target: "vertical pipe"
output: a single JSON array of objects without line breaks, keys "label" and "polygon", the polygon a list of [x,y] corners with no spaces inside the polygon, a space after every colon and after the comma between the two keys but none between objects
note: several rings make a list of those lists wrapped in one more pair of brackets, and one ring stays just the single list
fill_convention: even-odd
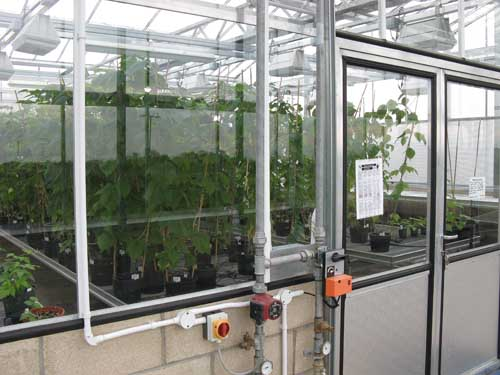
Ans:
[{"label": "vertical pipe", "polygon": [[[257,37],[257,53],[256,66],[257,70],[256,97],[256,125],[257,129],[256,146],[256,227],[254,240],[255,250],[255,284],[253,288],[254,293],[259,294],[267,292],[265,281],[265,262],[266,242],[271,240],[266,234],[269,228],[266,218],[269,219],[270,208],[269,153],[269,73],[269,0],[258,0],[256,4],[257,23],[256,27]],[[264,360],[264,324],[256,322],[255,329],[255,354],[254,358],[256,374],[260,374],[262,364]],[[270,242],[266,248],[269,249]]]},{"label": "vertical pipe", "polygon": [[87,244],[87,223],[86,192],[86,167],[85,163],[86,153],[85,142],[86,138],[85,131],[85,0],[74,0],[74,86],[73,99],[74,121],[74,189],[75,215],[75,229],[76,241],[78,289],[78,305],[79,317],[88,320],[90,319],[90,313]]},{"label": "vertical pipe", "polygon": [[288,332],[287,334],[288,328],[287,314],[288,308],[288,303],[283,303],[281,319],[282,339],[282,375],[288,375],[288,344],[287,340]]},{"label": "vertical pipe", "polygon": [[387,21],[386,18],[386,0],[378,0],[378,6],[379,26],[379,36],[380,38],[385,40],[386,38]]},{"label": "vertical pipe", "polygon": [[255,294],[264,293],[268,290],[265,284],[265,243],[271,239],[266,236],[266,212],[269,213],[269,190],[265,188],[268,187],[269,171],[269,73],[268,69],[269,59],[269,23],[268,12],[269,0],[259,0],[256,5],[257,15],[257,50],[256,117],[256,125],[257,129],[256,144],[256,221],[254,242],[255,248],[255,272],[256,280],[253,290]]},{"label": "vertical pipe", "polygon": [[321,328],[323,321],[323,279],[322,252],[326,249],[324,248],[326,238],[324,224],[324,193],[325,181],[324,174],[326,110],[327,106],[327,86],[326,71],[328,64],[327,62],[325,36],[325,23],[324,14],[326,1],[318,1],[316,6],[317,60],[317,105],[316,134],[315,141],[316,145],[315,166],[315,203],[316,208],[315,227],[315,239],[317,246],[316,260],[314,269],[315,289],[315,308],[313,358],[313,362],[314,374],[323,374],[325,370],[324,361],[324,357],[322,350],[324,339],[324,334]]},{"label": "vertical pipe", "polygon": [[465,42],[464,38],[465,34],[465,18],[464,20],[465,15],[464,11],[465,9],[464,4],[464,0],[458,0],[458,34],[459,52],[459,56],[461,57],[465,57]]}]

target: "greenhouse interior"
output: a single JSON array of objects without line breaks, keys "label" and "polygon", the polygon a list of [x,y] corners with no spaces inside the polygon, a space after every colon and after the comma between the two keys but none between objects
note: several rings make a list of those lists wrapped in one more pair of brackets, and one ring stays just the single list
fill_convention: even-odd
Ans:
[{"label": "greenhouse interior", "polygon": [[0,0],[0,375],[112,374],[117,375],[223,374],[406,375],[499,375],[500,369],[500,4],[499,0]]}]

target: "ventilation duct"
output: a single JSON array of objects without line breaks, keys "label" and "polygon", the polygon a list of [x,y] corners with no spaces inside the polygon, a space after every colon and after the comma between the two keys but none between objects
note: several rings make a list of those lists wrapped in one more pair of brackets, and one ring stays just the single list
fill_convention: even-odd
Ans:
[{"label": "ventilation duct", "polygon": [[293,76],[302,75],[311,70],[303,50],[296,50],[294,51],[285,53],[273,56],[270,63],[270,68],[269,75],[277,77],[289,77]]},{"label": "ventilation duct", "polygon": [[51,22],[50,17],[46,15],[37,15],[32,18],[28,22],[19,33],[12,43],[12,48],[16,51],[36,55],[45,55],[55,49],[59,45],[60,41],[58,34]]},{"label": "ventilation duct", "polygon": [[436,17],[426,20],[413,23],[406,23],[402,25],[397,41],[404,44],[410,45],[417,48],[436,51],[447,51],[452,49],[457,42],[450,26],[449,19],[441,15],[437,15]]},{"label": "ventilation duct", "polygon": [[0,81],[6,81],[10,79],[14,73],[14,69],[12,64],[9,58],[5,52],[0,52]]}]

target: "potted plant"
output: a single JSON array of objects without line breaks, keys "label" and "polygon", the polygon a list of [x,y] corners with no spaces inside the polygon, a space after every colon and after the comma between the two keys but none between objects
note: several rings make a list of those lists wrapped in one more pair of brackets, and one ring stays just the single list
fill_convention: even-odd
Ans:
[{"label": "potted plant", "polygon": [[399,214],[398,214],[394,212],[390,214],[389,219],[389,225],[393,226],[398,228],[398,236],[400,240],[406,239],[408,235],[408,230],[407,221],[406,219],[402,219]]},{"label": "potted plant", "polygon": [[24,310],[24,301],[28,300],[34,293],[33,289],[34,281],[33,273],[38,267],[33,265],[29,257],[31,253],[25,250],[22,255],[17,255],[13,253],[7,253],[0,267],[0,300],[4,302],[5,317],[15,323],[18,322],[20,317]]},{"label": "potted plant", "polygon": [[370,242],[370,247],[372,252],[381,253],[388,252],[390,248],[391,234],[386,232],[382,232],[378,233],[373,232],[369,234]]},{"label": "potted plant", "polygon": [[418,237],[420,230],[421,225],[420,220],[419,218],[411,217],[406,221],[407,223],[407,227],[410,232],[410,235],[413,237]]},{"label": "potted plant", "polygon": [[20,317],[20,322],[28,322],[57,317],[63,316],[65,312],[64,308],[57,306],[43,306],[35,296],[28,298],[24,303],[27,307]]}]

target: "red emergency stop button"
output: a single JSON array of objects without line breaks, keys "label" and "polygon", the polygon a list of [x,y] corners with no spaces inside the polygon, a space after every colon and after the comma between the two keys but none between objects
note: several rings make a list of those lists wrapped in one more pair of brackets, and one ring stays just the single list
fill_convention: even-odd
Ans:
[{"label": "red emergency stop button", "polygon": [[226,320],[219,320],[214,323],[214,336],[219,339],[222,340],[228,337],[228,336],[230,332],[230,325],[228,321]]}]

